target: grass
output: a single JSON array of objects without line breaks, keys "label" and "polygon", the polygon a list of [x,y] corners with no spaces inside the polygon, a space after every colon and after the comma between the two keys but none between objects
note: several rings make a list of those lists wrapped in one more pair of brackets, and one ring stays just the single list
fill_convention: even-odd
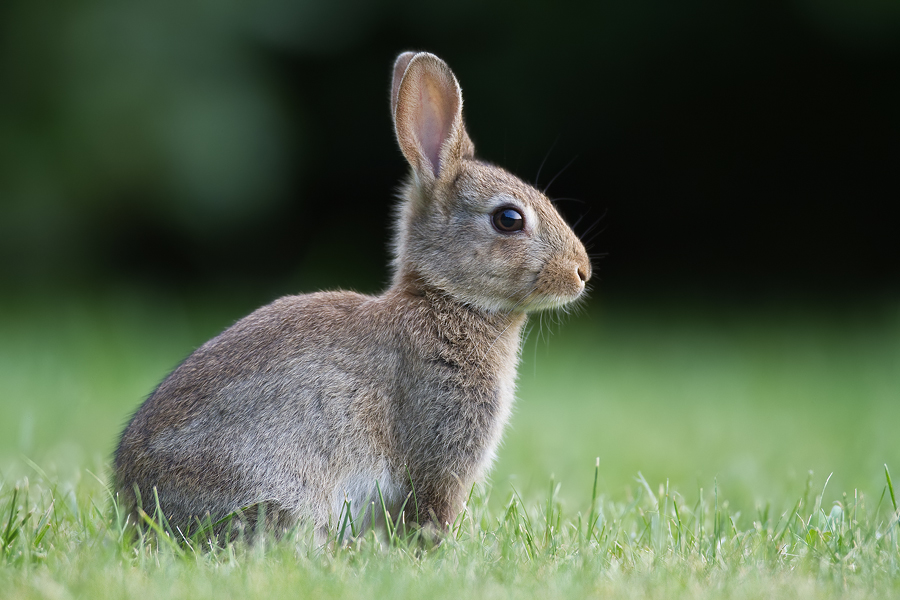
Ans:
[{"label": "grass", "polygon": [[251,308],[213,301],[122,293],[0,303],[0,476],[0,588],[3,598],[134,597],[213,598],[296,597],[554,597],[746,598],[767,597],[900,597],[900,514],[889,468],[900,465],[900,308],[893,300],[872,300],[843,306],[803,303],[745,307],[669,301],[644,306],[624,299],[595,301],[595,311],[560,326],[534,328],[523,353],[518,404],[489,487],[477,489],[444,545],[426,552],[400,539],[370,534],[338,549],[314,548],[302,528],[287,539],[211,547],[205,539],[179,540],[177,531],[130,541],[111,514],[105,483],[109,455],[124,421],[159,379],[196,345]]},{"label": "grass", "polygon": [[[662,487],[655,491],[642,479],[637,497],[624,504],[596,496],[584,504],[588,513],[564,514],[552,486],[544,502],[529,503],[513,493],[498,512],[491,510],[484,494],[474,494],[442,546],[427,552],[403,539],[370,533],[342,547],[321,549],[310,543],[311,533],[301,528],[281,541],[263,537],[254,542],[220,545],[201,538],[186,540],[167,529],[133,540],[103,507],[105,487],[89,479],[72,488],[40,477],[3,490],[0,501],[5,521],[0,536],[0,581],[5,597],[128,597],[142,595],[177,598],[278,597],[419,597],[424,589],[433,598],[456,598],[462,593],[485,597],[584,597],[608,595],[644,597],[900,597],[900,510],[856,495],[826,508],[821,491],[808,488],[791,509],[779,515],[763,513],[744,519],[724,507],[715,488],[692,502]],[[894,502],[894,491],[888,475],[885,486]]]}]

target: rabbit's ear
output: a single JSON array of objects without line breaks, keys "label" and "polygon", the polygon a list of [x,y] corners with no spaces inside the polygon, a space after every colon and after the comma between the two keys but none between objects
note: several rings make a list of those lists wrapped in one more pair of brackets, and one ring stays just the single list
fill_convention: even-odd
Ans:
[{"label": "rabbit's ear", "polygon": [[392,100],[393,115],[397,137],[401,150],[419,178],[425,182],[436,180],[453,170],[463,156],[472,156],[473,147],[465,131],[462,119],[462,99],[460,86],[449,67],[440,58],[428,53],[404,53],[399,56],[395,64]]},{"label": "rabbit's ear", "polygon": [[396,60],[394,66],[391,93],[391,111],[392,117],[395,116],[397,105],[400,85],[407,68],[412,58],[416,56],[417,52],[404,52],[399,55]]}]

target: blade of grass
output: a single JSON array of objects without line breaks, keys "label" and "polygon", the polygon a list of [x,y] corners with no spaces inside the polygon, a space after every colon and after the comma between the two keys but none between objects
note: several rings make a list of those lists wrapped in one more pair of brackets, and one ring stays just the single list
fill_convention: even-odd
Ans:
[{"label": "blade of grass", "polygon": [[888,488],[890,492],[890,496],[892,503],[895,513],[898,509],[898,507],[889,471],[887,464],[884,464],[885,475]]},{"label": "blade of grass", "polygon": [[395,537],[394,533],[393,522],[386,506],[379,482],[376,479],[375,483],[376,489],[384,516],[385,524],[388,534],[388,540],[391,546],[393,546],[395,542]]},{"label": "blade of grass", "polygon": [[586,536],[586,540],[590,541],[595,525],[595,517],[597,490],[600,458],[596,456],[595,463],[594,475],[590,508]]}]

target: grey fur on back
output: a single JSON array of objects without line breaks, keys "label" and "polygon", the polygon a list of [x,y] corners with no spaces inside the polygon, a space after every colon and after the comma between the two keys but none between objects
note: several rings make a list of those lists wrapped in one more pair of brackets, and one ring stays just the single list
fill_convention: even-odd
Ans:
[{"label": "grey fur on back", "polygon": [[[484,477],[492,462],[513,402],[521,332],[528,311],[561,306],[580,297],[590,276],[590,264],[582,245],[544,195],[500,168],[478,161],[462,120],[462,95],[455,77],[443,61],[428,53],[403,53],[395,63],[391,102],[398,142],[412,170],[398,209],[393,284],[380,297],[345,292],[326,292],[282,298],[252,313],[198,349],[167,377],[139,409],[123,434],[115,456],[114,477],[119,501],[132,512],[137,509],[136,489],[146,505],[156,489],[162,510],[171,523],[185,529],[208,515],[213,521],[243,507],[263,505],[276,528],[287,528],[306,518],[320,534],[336,524],[348,504],[358,526],[367,527],[380,512],[367,510],[375,498],[376,480],[393,518],[414,489],[415,501],[406,503],[405,521],[441,529],[454,520],[471,485]],[[522,217],[523,227],[515,231],[498,230],[496,214],[507,209]]]}]

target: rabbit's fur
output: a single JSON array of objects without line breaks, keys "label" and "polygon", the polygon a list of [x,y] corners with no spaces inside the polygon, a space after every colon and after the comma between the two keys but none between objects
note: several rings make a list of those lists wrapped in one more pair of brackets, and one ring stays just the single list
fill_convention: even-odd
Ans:
[{"label": "rabbit's fur", "polygon": [[[196,350],[144,402],[124,432],[115,456],[114,479],[120,503],[135,513],[141,501],[152,515],[155,488],[161,509],[171,524],[184,529],[249,506],[264,506],[267,521],[279,530],[308,519],[320,535],[338,525],[349,504],[356,531],[384,518],[375,482],[393,519],[405,501],[404,520],[439,530],[453,522],[469,489],[490,467],[513,401],[521,332],[528,311],[561,306],[581,296],[592,267],[582,244],[542,193],[498,167],[478,161],[462,120],[462,91],[444,61],[428,53],[403,53],[395,63],[391,102],[397,140],[412,169],[397,212],[393,284],[381,296],[328,292],[286,297],[260,308]],[[505,206],[525,217],[523,230],[500,232],[492,215]]]}]

